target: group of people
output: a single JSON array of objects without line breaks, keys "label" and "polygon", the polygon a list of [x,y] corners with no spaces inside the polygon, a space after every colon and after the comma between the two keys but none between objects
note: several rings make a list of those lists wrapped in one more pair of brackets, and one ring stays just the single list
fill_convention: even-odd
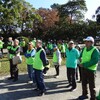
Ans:
[{"label": "group of people", "polygon": [[[84,38],[85,47],[82,48],[82,51],[79,45],[76,45],[75,47],[75,43],[73,41],[69,41],[68,46],[65,47],[63,43],[62,42],[61,49],[58,43],[55,43],[51,46],[50,42],[48,45],[49,49],[50,47],[52,48],[50,52],[52,54],[51,52],[53,52],[53,56],[52,60],[55,67],[56,75],[55,73],[55,78],[58,78],[60,73],[59,71],[59,67],[60,67],[62,61],[62,57],[66,57],[66,69],[67,76],[66,74],[69,83],[67,87],[71,87],[70,91],[75,91],[77,88],[77,83],[76,81],[78,77],[77,73],[79,72],[77,70],[79,69],[80,76],[80,80],[79,80],[82,84],[82,95],[77,99],[82,100],[89,98],[88,97],[88,91],[87,84],[89,84],[90,96],[90,100],[96,100],[95,81],[95,76],[97,68],[97,66],[99,58],[99,51],[94,45],[94,38],[90,36],[88,36],[85,40]],[[46,87],[44,81],[44,74],[46,74],[50,66],[49,60],[47,58],[46,53],[42,45],[43,44],[41,40],[35,40],[37,41],[32,41],[28,43],[28,47],[26,52],[24,52],[24,54],[26,58],[27,69],[29,77],[29,82],[32,81],[35,85],[36,83],[36,88],[35,90],[39,91],[39,94],[37,95],[42,96],[46,91]],[[13,79],[14,82],[18,80],[18,65],[13,65],[13,57],[19,54],[20,52],[19,40],[15,39],[13,44],[12,39],[11,37],[9,40],[9,45],[7,48],[9,53],[10,69],[10,73],[11,77],[7,79],[9,79],[9,80]]]}]

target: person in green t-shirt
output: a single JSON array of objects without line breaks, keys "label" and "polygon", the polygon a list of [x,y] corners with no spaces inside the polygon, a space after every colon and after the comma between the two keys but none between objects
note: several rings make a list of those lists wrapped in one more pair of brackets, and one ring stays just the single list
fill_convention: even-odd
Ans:
[{"label": "person in green t-shirt", "polygon": [[76,78],[76,72],[77,64],[77,60],[78,60],[80,55],[79,51],[75,48],[75,45],[73,41],[70,41],[68,44],[68,49],[66,49],[66,65],[67,73],[67,77],[69,84],[67,87],[71,87],[70,91],[75,91],[77,87]]}]

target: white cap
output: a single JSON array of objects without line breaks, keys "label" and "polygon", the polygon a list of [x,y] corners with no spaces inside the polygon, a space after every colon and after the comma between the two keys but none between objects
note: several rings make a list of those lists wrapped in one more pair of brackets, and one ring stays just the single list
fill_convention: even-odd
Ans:
[{"label": "white cap", "polygon": [[69,41],[69,44],[74,44],[74,42],[73,41]]},{"label": "white cap", "polygon": [[82,40],[86,41],[90,41],[94,43],[94,38],[90,36],[89,36],[85,39]]}]

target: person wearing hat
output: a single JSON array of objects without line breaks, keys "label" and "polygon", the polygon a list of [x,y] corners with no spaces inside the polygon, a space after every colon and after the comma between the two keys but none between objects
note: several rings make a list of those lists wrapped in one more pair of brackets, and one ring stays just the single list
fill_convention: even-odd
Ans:
[{"label": "person wearing hat", "polygon": [[96,76],[95,74],[97,69],[97,65],[99,58],[99,51],[94,45],[94,38],[90,36],[88,36],[85,40],[84,38],[85,46],[82,51],[80,56],[81,62],[80,67],[82,67],[82,94],[83,95],[79,96],[79,100],[87,99],[88,98],[87,93],[88,95],[88,91],[87,84],[89,84],[90,96],[90,100],[96,100],[96,96],[95,85],[95,76]]},{"label": "person wearing hat", "polygon": [[53,50],[54,50],[53,55],[53,63],[55,67],[56,73],[55,78],[58,78],[59,76],[59,67],[61,64],[62,59],[61,58],[61,54],[57,46],[58,45],[54,45]]},{"label": "person wearing hat", "polygon": [[14,42],[14,46],[11,46],[9,50],[9,52],[10,60],[9,58],[10,64],[10,74],[11,76],[7,79],[9,80],[13,79],[13,82],[16,82],[18,79],[18,65],[17,64],[13,64],[13,59],[16,55],[20,55],[20,51],[19,40],[15,39]]},{"label": "person wearing hat", "polygon": [[66,64],[67,72],[67,76],[69,84],[67,87],[71,87],[70,91],[74,91],[76,88],[77,87],[76,82],[76,75],[77,61],[78,57],[79,59],[80,54],[78,50],[73,46],[75,46],[73,41],[70,41],[68,45],[68,48],[66,50]]},{"label": "person wearing hat", "polygon": [[34,62],[34,58],[36,51],[34,48],[34,46],[33,42],[29,42],[28,45],[28,49],[25,54],[27,66],[27,68],[29,79],[28,83],[32,83],[32,80],[34,84],[35,83],[34,72],[33,68]]}]

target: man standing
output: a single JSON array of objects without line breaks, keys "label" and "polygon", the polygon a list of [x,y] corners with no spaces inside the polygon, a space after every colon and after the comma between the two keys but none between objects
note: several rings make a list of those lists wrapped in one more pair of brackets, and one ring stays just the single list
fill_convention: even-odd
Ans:
[{"label": "man standing", "polygon": [[82,95],[80,96],[79,97],[80,100],[87,99],[88,98],[87,94],[88,94],[87,88],[87,84],[89,83],[90,97],[91,97],[90,100],[96,100],[95,84],[95,73],[97,69],[97,65],[99,57],[99,52],[97,48],[92,45],[94,45],[94,41],[93,37],[89,36],[85,39],[84,38],[85,44],[85,46],[82,51],[80,56],[81,60],[81,64],[80,65],[82,68]]},{"label": "man standing", "polygon": [[75,42],[71,41],[69,43],[68,49],[66,49],[66,62],[67,72],[67,76],[69,84],[67,87],[72,86],[71,89],[71,91],[74,91],[75,90],[77,86],[76,85],[76,74],[77,62],[77,58],[78,60],[80,53],[79,55],[79,51],[75,48],[74,47],[74,43]]},{"label": "man standing", "polygon": [[55,44],[54,46],[53,58],[53,62],[56,72],[55,78],[58,78],[59,76],[59,68],[61,64],[62,58],[61,59],[61,54],[57,46]]},{"label": "man standing", "polygon": [[18,80],[18,68],[17,63],[15,66],[13,63],[13,57],[20,54],[20,51],[19,40],[15,39],[14,42],[14,46],[13,46],[9,49],[10,57],[10,75],[12,76],[7,79],[9,80],[13,79],[13,83],[14,82]]},{"label": "man standing", "polygon": [[44,81],[43,72],[44,66],[48,65],[46,63],[47,61],[46,54],[43,48],[42,47],[42,41],[41,40],[37,40],[36,43],[37,51],[36,49],[36,54],[34,60],[33,69],[34,67],[35,80],[37,85],[37,89],[35,90],[39,90],[39,94],[37,95],[42,96],[46,91],[46,89]]}]

